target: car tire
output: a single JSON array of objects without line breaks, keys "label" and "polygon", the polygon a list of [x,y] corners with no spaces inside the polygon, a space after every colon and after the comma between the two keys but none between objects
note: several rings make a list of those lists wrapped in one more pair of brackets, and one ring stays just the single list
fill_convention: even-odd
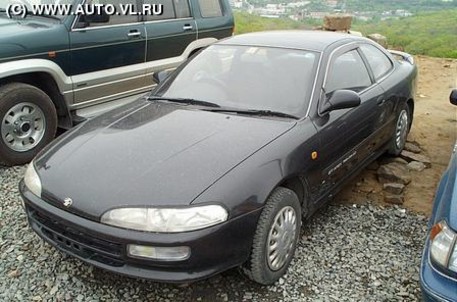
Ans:
[{"label": "car tire", "polygon": [[252,280],[263,285],[272,284],[284,275],[294,255],[300,233],[301,223],[301,208],[299,200],[297,196],[292,190],[278,186],[273,192],[268,199],[261,213],[257,226],[253,241],[251,253],[249,259],[243,268],[244,273]]},{"label": "car tire", "polygon": [[395,121],[395,128],[392,136],[388,153],[392,155],[397,156],[402,152],[406,142],[407,136],[410,130],[411,122],[411,115],[409,106],[404,102],[400,107],[397,114]]},{"label": "car tire", "polygon": [[29,84],[17,83],[10,83],[0,87],[0,164],[8,166],[23,164],[31,161],[36,154],[47,144],[54,138],[57,127],[57,117],[56,110],[49,96],[41,90]]}]

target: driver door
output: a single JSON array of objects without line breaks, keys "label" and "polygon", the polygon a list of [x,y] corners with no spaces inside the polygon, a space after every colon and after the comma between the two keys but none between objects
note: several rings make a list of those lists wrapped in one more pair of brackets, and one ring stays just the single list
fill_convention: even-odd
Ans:
[{"label": "driver door", "polygon": [[323,114],[314,120],[321,140],[320,157],[322,165],[321,169],[322,173],[321,177],[320,196],[325,195],[350,176],[363,161],[374,152],[372,143],[377,113],[377,101],[384,93],[381,87],[374,83],[362,58],[356,47],[337,54],[332,61],[324,84],[324,91],[320,103],[325,102],[329,99],[334,91],[343,89],[357,92],[361,99],[361,104],[353,108],[336,110]]}]

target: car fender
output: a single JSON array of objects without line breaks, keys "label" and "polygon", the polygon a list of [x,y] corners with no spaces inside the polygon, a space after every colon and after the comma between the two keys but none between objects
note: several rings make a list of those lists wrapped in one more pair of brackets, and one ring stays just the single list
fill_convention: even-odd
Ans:
[{"label": "car fender", "polygon": [[6,78],[11,76],[15,76],[25,74],[37,72],[43,72],[48,74],[52,76],[57,85],[61,94],[65,95],[65,92],[71,91],[72,87],[72,83],[71,78],[67,76],[61,68],[55,63],[49,60],[41,59],[25,59],[23,60],[19,60],[2,63],[0,63],[0,70],[2,71],[0,74],[1,78]]},{"label": "car fender", "polygon": [[[300,176],[300,180],[306,187],[308,173],[313,166],[311,157],[303,154],[311,154],[318,143],[317,132],[311,122],[307,123],[299,122],[297,125],[247,158],[229,171],[193,200],[192,204],[213,202],[226,205],[232,218],[246,213],[251,212],[263,207],[268,197],[274,189],[291,178]],[[309,188],[305,187],[302,189],[306,190]]]}]

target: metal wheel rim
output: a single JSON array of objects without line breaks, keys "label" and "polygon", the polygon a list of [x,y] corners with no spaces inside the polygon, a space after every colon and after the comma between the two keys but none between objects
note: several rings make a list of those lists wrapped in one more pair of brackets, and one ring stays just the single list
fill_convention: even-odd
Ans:
[{"label": "metal wheel rim", "polygon": [[294,208],[287,206],[280,210],[278,214],[275,216],[274,221],[270,229],[267,241],[267,262],[270,269],[276,271],[282,268],[286,263],[290,257],[292,252],[297,230],[296,229],[296,222],[297,216]]},{"label": "metal wheel rim", "polygon": [[25,152],[34,148],[42,139],[45,133],[46,125],[45,116],[40,107],[32,103],[26,102],[22,102],[10,108],[5,115],[1,124],[1,134],[3,142],[12,150],[19,152]]},{"label": "metal wheel rim", "polygon": [[406,110],[402,110],[398,118],[396,128],[396,133],[395,140],[397,149],[401,149],[404,145],[406,141],[407,132],[408,128],[408,114]]}]

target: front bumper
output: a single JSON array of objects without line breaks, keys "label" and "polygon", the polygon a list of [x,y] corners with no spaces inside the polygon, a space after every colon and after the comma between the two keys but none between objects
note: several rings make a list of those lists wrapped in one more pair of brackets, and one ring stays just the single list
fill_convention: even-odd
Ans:
[{"label": "front bumper", "polygon": [[434,268],[430,262],[429,247],[429,239],[427,238],[422,258],[420,272],[420,284],[422,293],[422,297],[423,301],[438,302],[457,302],[457,281],[449,277],[438,271]]},{"label": "front bumper", "polygon": [[[59,249],[89,264],[120,274],[165,282],[189,282],[206,278],[226,270],[240,265],[248,259],[256,226],[261,209],[249,213],[215,226],[196,231],[172,234],[164,234],[135,231],[114,227],[80,217],[51,205],[31,193],[21,181],[20,189],[29,223],[32,229],[47,242]],[[128,256],[126,250],[127,244],[135,244],[164,247],[187,246],[191,247],[191,254],[188,259],[180,261],[162,261],[133,258]]]}]

